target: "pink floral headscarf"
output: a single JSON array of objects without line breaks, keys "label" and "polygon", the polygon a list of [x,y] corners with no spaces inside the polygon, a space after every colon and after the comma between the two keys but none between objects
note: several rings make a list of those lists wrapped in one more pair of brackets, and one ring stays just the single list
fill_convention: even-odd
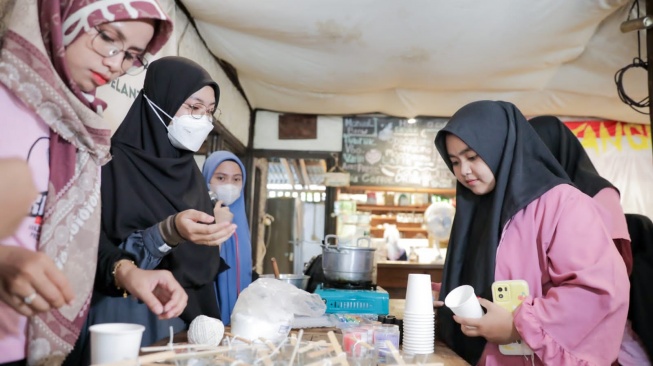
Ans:
[{"label": "pink floral headscarf", "polygon": [[[109,160],[110,128],[96,111],[105,107],[103,102],[81,91],[71,79],[64,60],[65,47],[82,34],[98,24],[131,19],[156,19],[158,24],[153,38],[148,46],[148,51],[153,54],[165,44],[172,32],[172,22],[156,0],[17,0],[13,7],[0,7],[0,17],[4,24],[0,54],[0,80],[7,88],[50,127],[50,175],[46,206],[37,250],[46,253],[64,273],[75,291],[75,300],[73,304],[30,318],[28,333],[28,365],[60,365],[73,348],[88,313],[95,274],[100,228],[100,167]],[[15,127],[20,128],[18,120]]]},{"label": "pink floral headscarf", "polygon": [[64,58],[64,52],[66,47],[81,35],[97,26],[108,22],[121,21],[133,19],[151,19],[158,20],[153,39],[149,43],[147,50],[150,54],[154,54],[164,46],[172,33],[173,25],[167,15],[156,0],[91,0],[83,1],[39,0],[39,15],[44,44],[59,75],[82,102],[88,103],[96,109],[99,105],[103,109],[107,107],[103,101],[95,99],[93,95],[84,94],[71,79]]}]

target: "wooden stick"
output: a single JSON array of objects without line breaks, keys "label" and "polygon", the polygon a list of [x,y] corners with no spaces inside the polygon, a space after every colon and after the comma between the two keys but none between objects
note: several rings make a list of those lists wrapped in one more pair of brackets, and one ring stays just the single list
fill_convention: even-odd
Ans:
[{"label": "wooden stick", "polygon": [[[258,353],[257,352],[257,357],[262,360],[265,365],[265,366],[269,366],[273,365],[273,364],[270,358],[270,354],[265,350],[264,349],[259,352],[262,353],[263,353],[262,358],[260,357],[258,357]],[[256,362],[255,363],[256,365]]]},{"label": "wooden stick", "polygon": [[157,352],[170,350],[187,349],[202,349],[200,350],[209,349],[217,349],[222,347],[217,347],[208,345],[200,344],[177,344],[175,345],[157,346],[141,347],[140,350],[142,352]]},{"label": "wooden stick", "polygon": [[[180,360],[192,358],[199,358],[207,356],[219,355],[219,357],[227,357],[223,355],[220,354],[230,351],[227,349],[222,349],[220,350],[194,352],[178,354],[173,355],[175,356],[165,359],[170,361],[175,360]],[[160,360],[163,361],[165,360]]]},{"label": "wooden stick", "polygon": [[280,274],[278,266],[276,259],[277,258],[272,257],[271,260],[273,268],[274,275],[276,279],[278,279],[280,278]]},{"label": "wooden stick", "polygon": [[336,353],[336,359],[338,359],[344,355],[343,359],[341,360],[340,364],[347,366],[349,366],[348,362],[346,358],[346,354],[343,351],[340,344],[335,336],[334,332],[330,330],[327,334],[330,341]]},{"label": "wooden stick", "polygon": [[270,341],[264,338],[260,337],[259,340],[263,342],[270,350],[274,352],[276,350],[276,346]]},{"label": "wooden stick", "polygon": [[317,343],[319,342],[312,342],[301,348],[297,351],[300,353],[304,353],[311,350],[311,349],[319,347],[321,345]]},{"label": "wooden stick", "polygon": [[130,366],[139,365],[145,363],[149,363],[159,361],[163,361],[167,360],[176,355],[175,351],[166,351],[138,357],[138,359],[134,360],[124,360],[111,363],[99,364],[91,365],[94,366],[100,366],[98,365],[107,366]]},{"label": "wooden stick", "polygon": [[329,353],[333,351],[334,350],[333,347],[327,347],[327,348],[320,350],[315,351],[308,353],[308,356],[312,358],[318,357]]},{"label": "wooden stick", "polygon": [[[319,360],[308,364],[305,366],[319,366],[327,364],[325,361],[329,361],[331,365],[332,364],[338,364],[341,356],[337,356],[339,357],[333,357],[326,359]],[[346,358],[345,356],[345,360],[346,362]]]},{"label": "wooden stick", "polygon": [[335,334],[333,331],[329,331],[327,334],[328,338],[335,351],[338,355],[342,353],[343,353],[343,351],[340,344],[335,336]]},{"label": "wooden stick", "polygon": [[349,366],[349,364],[347,360],[346,354],[343,353],[338,356],[334,358],[334,362],[335,361],[341,365],[348,366]]},{"label": "wooden stick", "polygon": [[296,344],[294,345],[292,354],[289,362],[289,366],[292,366],[297,353],[299,347],[301,342],[301,339],[303,335],[303,329],[300,329],[299,334],[298,333]]},{"label": "wooden stick", "polygon": [[239,336],[233,335],[232,333],[226,332],[225,331],[224,335],[238,340],[246,343],[249,345],[253,344],[251,343],[253,342],[249,340],[241,337]]},{"label": "wooden stick", "polygon": [[398,365],[405,365],[405,362],[401,356],[398,351],[394,346],[391,341],[387,340],[385,342],[386,347],[390,350],[391,353]]},{"label": "wooden stick", "polygon": [[225,355],[218,355],[214,357],[214,360],[221,360],[229,362],[233,362],[237,360],[236,359],[229,357]]},{"label": "wooden stick", "polygon": [[374,346],[366,342],[362,341],[360,341],[359,344],[360,345],[370,350],[373,350],[374,348]]}]

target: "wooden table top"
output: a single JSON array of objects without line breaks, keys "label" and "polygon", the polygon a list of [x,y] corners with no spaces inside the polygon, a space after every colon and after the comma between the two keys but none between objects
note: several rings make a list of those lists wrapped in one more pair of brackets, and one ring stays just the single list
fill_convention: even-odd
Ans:
[{"label": "wooden table top", "polygon": [[[463,359],[450,349],[443,343],[436,341],[434,354],[429,355],[426,361],[430,363],[437,362],[441,362],[445,366],[468,366],[469,364]],[[312,341],[329,340],[327,335],[329,331],[333,331],[342,342],[339,328],[329,328],[323,327],[321,328],[305,328],[302,339]],[[403,318],[404,310],[405,300],[401,299],[390,299],[390,314],[395,316],[400,319]],[[187,337],[186,331],[177,333],[174,337],[174,343],[187,343]],[[156,343],[152,346],[162,346],[167,344],[167,338]],[[291,332],[296,333],[295,329]]]}]

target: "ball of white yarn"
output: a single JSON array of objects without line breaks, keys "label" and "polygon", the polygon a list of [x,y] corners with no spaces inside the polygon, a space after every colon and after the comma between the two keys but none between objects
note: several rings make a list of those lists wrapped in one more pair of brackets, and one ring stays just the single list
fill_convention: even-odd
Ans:
[{"label": "ball of white yarn", "polygon": [[218,346],[223,338],[224,332],[224,326],[221,320],[206,316],[200,315],[195,318],[191,323],[187,335],[189,343],[214,346]]}]

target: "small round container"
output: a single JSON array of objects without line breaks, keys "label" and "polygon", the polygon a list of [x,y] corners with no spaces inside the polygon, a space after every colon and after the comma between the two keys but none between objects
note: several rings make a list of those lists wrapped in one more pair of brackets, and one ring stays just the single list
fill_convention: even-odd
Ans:
[{"label": "small round container", "polygon": [[343,349],[349,357],[363,357],[367,352],[367,348],[360,344],[363,342],[369,345],[371,345],[369,337],[368,330],[364,328],[360,327],[353,327],[351,328],[346,328],[342,329],[343,341]]},{"label": "small round container", "polygon": [[387,340],[392,344],[397,351],[399,351],[399,339],[400,337],[399,326],[395,324],[384,324],[374,329],[374,346],[377,357],[379,363],[386,363],[387,357],[392,357],[391,352],[389,348],[386,343]]}]

